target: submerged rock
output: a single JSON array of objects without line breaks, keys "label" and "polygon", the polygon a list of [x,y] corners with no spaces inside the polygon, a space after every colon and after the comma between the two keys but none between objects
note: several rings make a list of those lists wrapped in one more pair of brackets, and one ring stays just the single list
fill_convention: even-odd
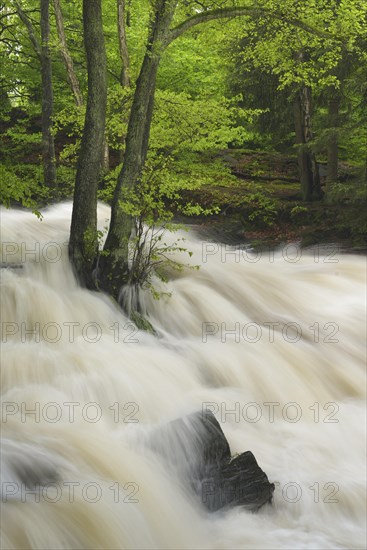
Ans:
[{"label": "submerged rock", "polygon": [[231,457],[230,447],[219,423],[211,412],[204,411],[196,413],[169,423],[155,432],[151,446],[156,451],[163,455],[173,471],[179,475],[180,479],[189,484],[209,511],[213,512],[229,506],[243,506],[252,511],[256,511],[264,504],[271,501],[275,486],[269,482],[268,477],[258,464],[252,452],[247,451],[235,457]]}]

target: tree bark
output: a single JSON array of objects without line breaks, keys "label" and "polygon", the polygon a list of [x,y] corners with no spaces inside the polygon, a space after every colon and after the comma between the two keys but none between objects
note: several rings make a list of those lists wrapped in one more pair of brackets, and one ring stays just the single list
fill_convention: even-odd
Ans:
[{"label": "tree bark", "polygon": [[54,139],[52,132],[53,120],[53,99],[52,76],[52,68],[49,44],[50,32],[49,5],[49,0],[41,0],[41,17],[40,21],[41,35],[41,66],[42,88],[42,152],[44,172],[44,184],[49,187],[55,189],[56,187],[56,165]]},{"label": "tree bark", "polygon": [[73,60],[72,60],[67,44],[65,34],[63,18],[60,2],[60,0],[53,0],[54,11],[55,15],[56,25],[60,46],[60,50],[64,63],[67,73],[67,78],[73,94],[76,105],[80,108],[83,104],[83,98],[80,90],[79,81],[74,70]]},{"label": "tree bark", "polygon": [[[130,61],[126,37],[126,27],[129,23],[129,3],[127,6],[127,10],[125,10],[125,0],[117,0],[117,18],[119,42],[119,48],[122,66],[120,76],[120,81],[123,88],[131,88],[130,67]],[[124,160],[124,148],[126,139],[126,135],[121,135],[121,147],[119,151],[119,160],[122,164]],[[125,121],[128,123],[129,116],[125,116]]]},{"label": "tree bark", "polygon": [[[80,90],[79,81],[74,70],[73,62],[67,46],[64,28],[62,12],[60,4],[60,0],[53,0],[56,23],[59,40],[61,48],[61,52],[66,70],[69,83],[77,106],[80,107],[83,105],[83,97]],[[104,173],[107,173],[109,169],[109,145],[106,137],[105,136],[103,147],[103,155],[102,168]]]},{"label": "tree bark", "polygon": [[110,226],[104,249],[106,254],[100,258],[99,282],[101,287],[118,300],[121,287],[129,281],[128,249],[129,241],[133,225],[133,219],[122,211],[119,204],[123,199],[124,192],[133,190],[141,177],[146,158],[154,103],[154,96],[157,72],[162,54],[169,41],[169,27],[175,11],[177,0],[158,0],[152,24],[146,52],[136,86],[133,103],[130,115],[126,141],[126,148],[123,166],[119,176],[112,203]]},{"label": "tree bark", "polygon": [[27,28],[28,35],[36,54],[40,60],[42,54],[41,50],[41,46],[39,41],[34,30],[32,22],[30,20],[23,10],[21,6],[17,0],[14,3],[18,15],[20,19]]},{"label": "tree bark", "polygon": [[333,90],[329,99],[328,112],[330,134],[328,139],[327,150],[327,169],[326,192],[330,191],[332,184],[336,182],[338,177],[338,131],[339,117],[340,97],[337,90]]},{"label": "tree bark", "polygon": [[273,8],[250,6],[229,7],[217,8],[199,11],[194,15],[185,20],[172,29],[171,28],[169,41],[174,40],[191,28],[200,24],[218,19],[231,18],[243,16],[261,17],[267,15],[275,19],[289,24],[295,27],[303,30],[321,38],[336,38],[331,33],[322,29],[313,26],[290,14],[288,17],[282,9],[278,11]]},{"label": "tree bark", "polygon": [[119,48],[122,63],[121,76],[121,85],[124,87],[131,87],[130,72],[130,62],[126,38],[125,13],[125,0],[117,0],[118,16],[118,26]]},{"label": "tree bark", "polygon": [[301,186],[302,199],[307,202],[311,201],[312,195],[312,186],[313,182],[310,159],[309,158],[309,154],[306,148],[303,119],[302,104],[301,98],[299,93],[297,93],[294,103],[295,126],[296,140],[298,147],[298,167]]},{"label": "tree bark", "polygon": [[105,134],[103,145],[103,151],[102,166],[102,170],[103,174],[107,174],[109,170],[110,157],[110,153],[108,141],[106,136]]},{"label": "tree bark", "polygon": [[76,176],[69,248],[69,254],[78,278],[81,284],[90,288],[95,288],[95,283],[92,271],[98,252],[97,221],[97,187],[102,167],[106,111],[107,93],[107,65],[102,21],[101,0],[83,0],[83,14],[84,40],[87,60],[88,80],[88,90],[86,114],[83,134]]},{"label": "tree bark", "polygon": [[307,202],[321,198],[321,190],[319,172],[318,167],[314,153],[309,149],[309,144],[312,139],[311,123],[312,101],[310,88],[304,85],[299,91],[296,96],[294,103],[295,125],[296,141],[299,147],[298,156],[298,160],[299,174],[301,183],[302,199]]}]

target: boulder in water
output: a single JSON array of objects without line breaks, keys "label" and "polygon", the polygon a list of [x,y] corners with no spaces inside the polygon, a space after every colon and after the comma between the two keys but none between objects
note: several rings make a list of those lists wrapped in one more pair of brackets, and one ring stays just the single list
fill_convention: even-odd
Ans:
[{"label": "boulder in water", "polygon": [[231,456],[230,447],[219,423],[211,412],[197,412],[186,417],[170,422],[155,433],[151,447],[164,457],[174,471],[185,483],[189,483],[204,505],[212,512],[231,506],[243,506],[252,511],[256,511],[264,504],[271,501],[275,486],[269,482],[268,477],[258,464],[252,452],[247,451],[235,457]]},{"label": "boulder in water", "polygon": [[275,488],[274,484],[269,482],[268,477],[258,464],[255,457],[251,451],[246,451],[222,465],[218,471],[212,471],[211,475],[203,479],[201,483],[201,500],[210,511],[216,511],[222,508],[236,505],[243,506],[252,511],[256,511],[263,505],[272,501],[272,496]]}]

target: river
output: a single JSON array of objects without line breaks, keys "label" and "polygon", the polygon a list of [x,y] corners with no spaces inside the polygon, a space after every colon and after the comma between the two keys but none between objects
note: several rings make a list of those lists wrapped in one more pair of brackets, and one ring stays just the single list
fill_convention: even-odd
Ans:
[{"label": "river", "polygon": [[[291,244],[281,250],[256,253],[201,240],[192,232],[179,234],[192,257],[182,252],[176,255],[201,268],[174,272],[169,283],[161,288],[162,296],[157,301],[147,289],[140,297],[142,310],[155,328],[157,336],[138,330],[106,296],[78,288],[66,255],[72,204],[63,202],[44,211],[42,222],[27,211],[1,210],[2,258],[1,283],[2,504],[2,548],[21,549],[199,549],[306,549],[365,548],[366,506],[365,494],[366,450],[365,310],[366,258],[342,253],[335,249],[304,251]],[[252,513],[239,507],[210,514],[149,444],[157,427],[192,412],[211,410],[221,425],[234,455],[250,449],[275,487],[273,502]],[[108,224],[109,208],[99,204],[99,228]]]}]

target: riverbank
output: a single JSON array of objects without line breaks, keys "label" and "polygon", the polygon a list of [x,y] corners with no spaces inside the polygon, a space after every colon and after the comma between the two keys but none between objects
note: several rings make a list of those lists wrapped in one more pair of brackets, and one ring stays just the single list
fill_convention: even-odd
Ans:
[{"label": "riverbank", "polygon": [[[337,243],[341,250],[357,253],[367,253],[367,243],[363,216],[356,214],[356,204],[351,194],[358,185],[358,168],[341,162],[338,187],[342,196],[327,203],[323,200],[311,203],[302,203],[296,158],[278,153],[270,153],[241,150],[229,151],[222,151],[220,157],[230,169],[235,178],[217,184],[204,186],[198,190],[184,193],[184,199],[197,202],[203,208],[214,207],[220,211],[216,214],[186,218],[178,215],[177,220],[194,227],[201,238],[233,245],[250,244],[254,249],[275,248],[291,242],[296,242],[305,247],[321,244]],[[322,181],[323,188],[326,181]],[[359,210],[362,203],[358,203]]]}]

